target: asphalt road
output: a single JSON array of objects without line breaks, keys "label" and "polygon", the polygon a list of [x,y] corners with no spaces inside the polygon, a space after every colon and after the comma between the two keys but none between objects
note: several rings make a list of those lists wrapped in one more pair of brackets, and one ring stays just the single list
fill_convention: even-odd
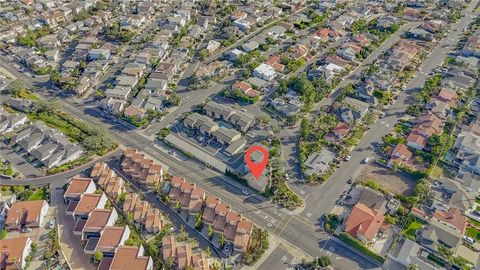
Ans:
[{"label": "asphalt road", "polygon": [[294,259],[295,259],[293,255],[284,247],[282,246],[278,246],[259,267],[258,270],[269,270],[273,269],[278,270],[285,270],[290,269],[293,264]]}]

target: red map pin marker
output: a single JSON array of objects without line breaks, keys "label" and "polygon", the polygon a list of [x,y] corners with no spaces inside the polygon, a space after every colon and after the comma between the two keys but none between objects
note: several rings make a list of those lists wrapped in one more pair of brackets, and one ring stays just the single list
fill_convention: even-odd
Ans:
[{"label": "red map pin marker", "polygon": [[[253,146],[249,148],[245,154],[245,162],[255,178],[258,179],[260,178],[268,162],[268,153],[266,149],[261,146],[256,145],[258,146]],[[252,160],[252,154],[257,151],[263,153],[263,159],[261,162],[255,161]]]}]

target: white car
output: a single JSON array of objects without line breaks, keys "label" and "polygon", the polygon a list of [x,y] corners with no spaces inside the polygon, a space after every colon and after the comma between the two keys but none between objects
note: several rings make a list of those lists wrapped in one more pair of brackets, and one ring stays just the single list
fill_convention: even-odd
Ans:
[{"label": "white car", "polygon": [[370,160],[370,157],[368,157],[364,159],[363,162],[364,164],[368,164]]},{"label": "white car", "polygon": [[285,173],[285,176],[286,180],[289,180],[289,176],[288,173]]},{"label": "white car", "polygon": [[476,241],[472,238],[467,236],[464,236],[463,239],[466,243],[473,245],[475,242]]},{"label": "white car", "polygon": [[242,193],[243,194],[247,196],[250,195],[250,192],[247,190],[243,190],[241,191]]},{"label": "white car", "polygon": [[349,161],[351,159],[351,155],[347,155],[345,158],[345,161]]}]

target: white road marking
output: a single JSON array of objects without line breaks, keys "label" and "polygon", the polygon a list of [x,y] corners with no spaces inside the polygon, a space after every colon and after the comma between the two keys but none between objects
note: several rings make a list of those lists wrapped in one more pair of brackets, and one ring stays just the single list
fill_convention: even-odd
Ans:
[{"label": "white road marking", "polygon": [[310,212],[306,214],[307,217],[311,217],[312,216],[312,212],[311,214]]}]

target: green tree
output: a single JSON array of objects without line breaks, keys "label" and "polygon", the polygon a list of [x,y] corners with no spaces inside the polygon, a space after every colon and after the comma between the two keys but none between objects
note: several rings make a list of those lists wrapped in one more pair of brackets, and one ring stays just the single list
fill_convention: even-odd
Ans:
[{"label": "green tree", "polygon": [[53,70],[50,74],[50,81],[51,81],[56,84],[59,84],[60,82],[61,77],[59,72],[57,70]]},{"label": "green tree", "polygon": [[301,121],[300,131],[301,135],[302,138],[305,139],[310,135],[310,128],[309,123],[307,117],[303,117]]},{"label": "green tree", "polygon": [[26,90],[24,82],[18,79],[17,79],[9,85],[9,89],[7,92],[11,95],[15,97],[17,97],[21,94],[19,93]]},{"label": "green tree", "polygon": [[84,61],[80,61],[79,64],[79,68],[81,69],[85,69],[87,65],[88,64]]},{"label": "green tree", "polygon": [[208,58],[209,54],[207,50],[205,49],[203,49],[199,51],[199,55],[201,59],[202,60],[206,60],[204,59]]},{"label": "green tree", "polygon": [[398,222],[398,218],[395,217],[388,214],[385,217],[385,221],[389,224],[395,225]]},{"label": "green tree", "polygon": [[158,132],[157,136],[161,139],[165,138],[167,136],[171,133],[169,128],[163,128]]},{"label": "green tree", "polygon": [[18,200],[23,201],[25,201],[29,199],[33,194],[34,193],[33,190],[29,189],[26,189],[23,191],[17,196]]},{"label": "green tree", "polygon": [[410,263],[408,266],[408,270],[419,270],[418,266],[416,264]]},{"label": "green tree", "polygon": [[99,251],[95,251],[93,255],[93,259],[94,263],[99,263],[103,257],[103,253]]},{"label": "green tree", "polygon": [[168,102],[173,106],[177,106],[179,105],[181,101],[181,97],[175,93],[171,94],[168,98]]},{"label": "green tree", "polygon": [[330,258],[327,256],[323,256],[317,259],[318,266],[322,267],[326,267],[330,265],[331,263]]},{"label": "green tree", "polygon": [[85,138],[82,143],[87,150],[94,151],[98,151],[102,149],[103,147],[103,143],[102,138],[95,136],[89,136]]},{"label": "green tree", "polygon": [[36,108],[38,112],[51,113],[53,113],[59,110],[60,110],[61,106],[57,99],[50,99],[48,100],[40,100],[35,103],[35,108]]},{"label": "green tree", "polygon": [[7,235],[7,231],[4,227],[0,233],[0,240],[5,238]]}]

